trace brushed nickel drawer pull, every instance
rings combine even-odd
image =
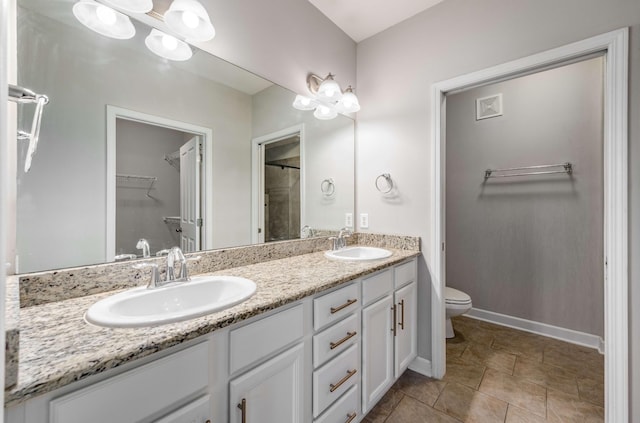
[[[350,414],[347,414],[347,421],[346,419],[345,423],[349,423],[353,421],[357,415],[356,412],[354,412]]]
[[[343,384],[351,377],[356,374],[357,370],[358,369],[354,369],[350,371],[347,371],[347,375],[344,377],[334,385],[335,384],[330,384],[330,392],[334,392],[336,390]]]
[[[356,335],[358,333],[355,331],[351,332],[347,332],[347,335],[343,338],[335,342],[330,342],[330,349],[332,350],[336,348],[348,340]]]
[[[404,324],[405,318],[404,320],[405,310],[404,300],[403,298],[400,302],[401,312],[401,320],[399,324],[401,329],[404,330]]]
[[[331,314],[334,314],[347,307],[357,302],[357,299],[348,299],[346,303],[337,307],[331,307],[330,312],[331,310]]]
[[[237,405],[237,406],[241,411],[241,423],[246,423],[246,400],[247,399],[243,398],[240,404]]]

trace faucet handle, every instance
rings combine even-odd
[[[187,262],[193,262],[201,260],[201,256],[196,256],[194,257],[186,258],[181,262],[180,275],[179,277],[181,281],[182,280],[186,281],[190,280],[189,277],[188,273]]]
[[[158,287],[161,284],[160,279],[158,265],[157,263],[149,262],[143,262],[131,266],[135,269],[142,269],[146,268],[151,267],[152,270],[151,274],[151,278],[147,286],[150,289]]]
[[[163,256],[168,255],[171,250],[169,249],[163,249],[156,252],[156,257],[160,257]]]

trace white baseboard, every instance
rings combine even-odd
[[[425,359],[421,357],[416,357],[413,361],[409,366],[409,369],[416,372],[429,377],[432,377],[432,365],[430,360]]]
[[[472,308],[469,312],[464,315],[480,320],[529,332],[549,337],[591,348],[596,349],[602,354],[604,354],[604,341],[600,336],[585,333],[573,330],[511,316],[475,308]]]

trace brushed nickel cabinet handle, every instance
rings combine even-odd
[[[395,303],[392,307],[391,305],[391,311],[393,315],[393,322],[391,331],[393,332],[393,336],[395,337],[397,332],[396,333],[397,320],[397,316]]]
[[[357,302],[357,299],[348,299],[347,302],[339,306],[335,307],[331,307],[330,312],[331,310],[331,314],[334,314],[351,305]]]
[[[347,335],[343,338],[335,342],[330,342],[330,349],[332,350],[336,348],[348,340],[356,335],[358,333],[355,331],[351,332],[347,332]]]
[[[241,401],[241,403],[236,406],[241,410],[241,423],[246,423],[246,400],[244,397]]]
[[[357,373],[357,369],[354,369],[350,371],[347,371],[347,375],[344,377],[334,385],[335,384],[330,384],[330,392],[334,392],[336,390],[350,378]]]
[[[404,330],[404,324],[405,318],[404,320],[405,310],[404,300],[403,298],[400,302],[401,312],[401,320],[399,324],[401,329]]]
[[[346,419],[345,423],[349,423],[353,421],[356,417],[357,416],[356,412],[354,412],[350,414],[347,414],[347,421]]]

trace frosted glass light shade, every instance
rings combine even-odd
[[[120,39],[131,39],[135,34],[135,28],[130,20],[128,16],[99,3],[85,0],[75,3],[72,9],[74,15],[83,25],[100,34],[111,38]]]
[[[317,95],[320,99],[328,101],[336,101],[340,100],[342,96],[342,92],[340,87],[338,83],[334,80],[332,75],[330,73],[320,85],[318,89]]]
[[[299,110],[305,110],[303,111],[311,110],[315,109],[318,105],[317,101],[308,97],[300,95],[296,95],[296,97],[293,103],[293,107]]]
[[[120,9],[125,11],[129,13],[147,13],[153,9],[153,0],[101,0],[105,3],[109,5]]]
[[[179,40],[172,36],[164,33],[156,29],[152,29],[149,35],[145,39],[145,44],[152,52],[161,57],[175,61],[185,61],[191,58],[193,53],[188,44],[181,40]]]
[[[343,113],[354,113],[360,110],[360,105],[357,96],[353,92],[352,88],[349,86],[345,91],[340,101],[336,104],[336,108]]]
[[[215,37],[215,30],[212,24],[209,16],[206,10],[202,4],[196,0],[174,0],[169,8],[164,15],[164,19],[169,28],[176,33],[191,41],[208,41]]]
[[[321,120],[329,120],[333,119],[337,117],[338,113],[335,109],[335,108],[321,104],[315,109],[314,113],[314,117]]]

